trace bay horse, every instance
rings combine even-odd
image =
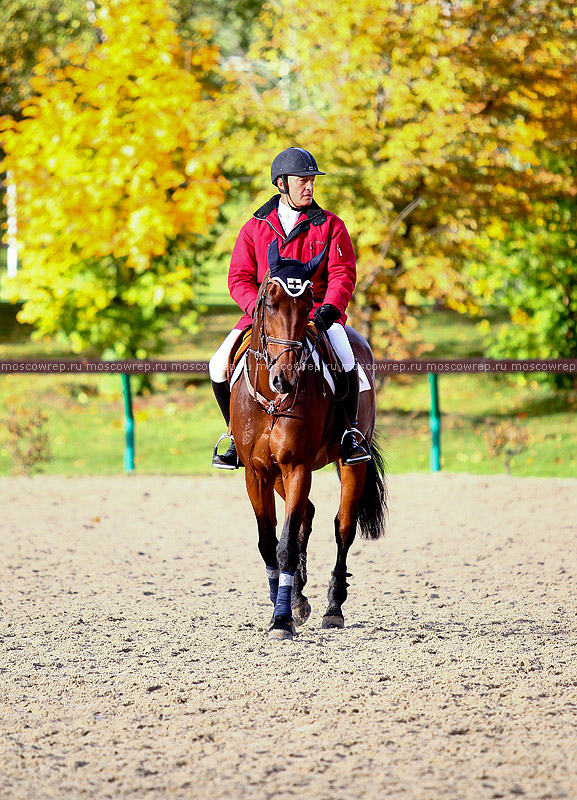
[[[386,492],[383,458],[374,437],[376,406],[372,352],[368,343],[359,333],[347,326],[347,332],[357,362],[363,365],[371,388],[359,394],[359,428],[370,446],[371,461],[345,466],[340,459],[340,441],[344,426],[343,410],[327,389],[322,367],[313,355],[315,347],[308,342],[309,316],[314,304],[311,278],[321,260],[318,256],[304,264],[294,259],[281,259],[276,241],[269,247],[269,268],[260,286],[253,318],[250,342],[241,376],[231,387],[231,430],[240,460],[245,469],[246,487],[257,521],[259,551],[265,563],[274,610],[268,637],[272,639],[293,639],[296,624],[304,624],[312,611],[303,590],[307,581],[306,555],[315,509],[309,498],[313,471],[335,462],[341,482],[340,504],[334,521],[337,555],[328,590],[328,605],[322,621],[322,628],[344,628],[342,605],[347,597],[347,555],[355,537],[358,521],[363,538],[376,539],[384,535],[386,512]],[[279,541],[276,535],[275,490],[285,502],[285,516]]]

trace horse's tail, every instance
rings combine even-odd
[[[384,536],[388,509],[387,503],[388,499],[385,477],[385,460],[375,434],[370,446],[372,456],[371,461],[367,462],[365,483],[357,510],[361,538],[376,540]]]

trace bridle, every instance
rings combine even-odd
[[[244,372],[247,385],[252,397],[263,410],[270,416],[289,413],[293,410],[299,390],[301,377],[312,352],[306,345],[306,334],[302,341],[268,336],[266,329],[266,298],[269,285],[275,281],[268,279],[259,297],[254,313],[256,319],[261,315],[259,331],[259,343],[257,348],[248,347],[247,352],[252,355],[258,365],[261,361],[268,373],[284,354],[293,352],[297,360],[294,368],[298,375],[297,384],[294,391],[289,393],[280,393],[272,400],[262,395],[250,381],[248,370],[248,360],[245,361]],[[274,356],[269,352],[269,345],[277,345],[283,348],[280,353]],[[281,409],[282,404],[292,396],[292,403],[289,407]]]
[[[255,310],[255,317],[257,317],[262,306],[262,314],[259,332],[259,346],[256,350],[250,347],[247,352],[251,353],[257,362],[263,361],[268,372],[286,352],[294,352],[297,362],[294,369],[301,373],[309,356],[306,346],[306,337],[302,340],[297,340],[272,337],[267,334],[266,327],[266,297],[268,288],[271,283],[276,282],[269,279],[266,283],[260,297]],[[272,344],[280,346],[284,348],[275,356],[271,355],[267,347]]]

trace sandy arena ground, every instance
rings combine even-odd
[[[196,478],[1,479],[2,518],[0,796],[2,800],[56,798],[313,798],[317,800],[404,799],[577,798],[577,480],[510,479],[441,474],[390,477],[391,510],[388,537],[378,542],[355,542],[350,560],[351,584],[344,631],[320,630],[335,550],[331,528],[339,491],[335,474],[317,474],[312,495],[318,509],[310,550],[308,595],[314,611],[294,642],[267,642],[266,631],[271,609],[252,516],[241,474]]]

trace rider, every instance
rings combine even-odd
[[[315,307],[312,313],[317,330],[326,332],[333,348],[339,357],[348,378],[348,394],[343,402],[348,426],[341,443],[341,457],[344,464],[352,464],[370,460],[371,456],[364,441],[357,438],[355,431],[358,425],[359,380],[353,352],[344,328],[347,306],[354,289],[356,278],[356,261],[351,241],[343,221],[332,213],[324,210],[313,200],[315,176],[323,175],[311,153],[298,147],[289,147],[274,158],[271,167],[271,182],[281,192],[259,208],[241,230],[233,250],[229,272],[228,285],[232,297],[245,313],[210,360],[209,369],[213,391],[227,425],[230,421],[230,388],[226,378],[226,371],[232,346],[245,328],[251,325],[260,283],[269,267],[267,257],[269,244],[277,237],[281,256],[306,262],[319,253],[328,243],[328,256],[313,277]],[[223,469],[235,469],[240,465],[232,436],[231,445],[223,455],[213,455],[212,466]]]

